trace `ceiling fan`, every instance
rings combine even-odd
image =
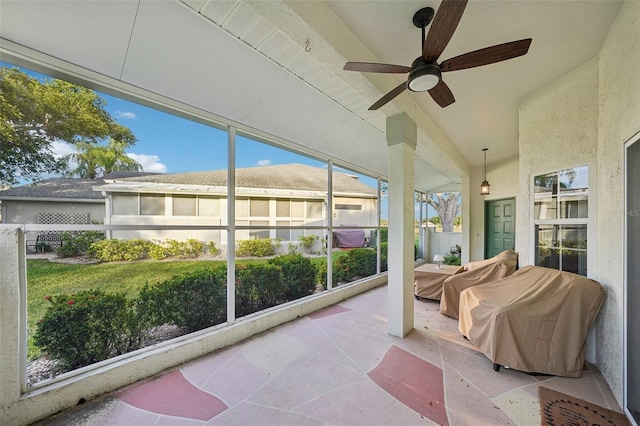
[[[408,80],[404,82],[389,92],[372,105],[368,110],[377,110],[407,89],[416,92],[428,91],[437,104],[443,108],[455,102],[455,98],[447,84],[442,79],[442,73],[482,66],[514,58],[526,54],[532,41],[531,38],[506,43],[477,50],[448,59],[438,64],[437,60],[448,44],[460,21],[468,0],[443,0],[434,17],[434,10],[430,7],[426,7],[419,10],[413,15],[413,24],[417,27],[422,29],[422,55],[415,59],[410,67],[406,66],[378,63],[360,62],[347,62],[343,69],[350,71],[403,74],[409,73]],[[434,19],[426,38],[425,37],[425,28]]]

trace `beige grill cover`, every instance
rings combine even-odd
[[[467,288],[491,282],[508,276],[515,273],[517,261],[498,261],[467,271],[448,277],[444,282],[442,286],[442,293],[440,307],[441,313],[457,320],[459,316],[459,307],[460,293]]]
[[[580,377],[582,373],[587,332],[594,320],[605,296],[604,290],[598,282],[579,275],[536,266],[527,266],[506,278],[462,291],[460,298],[460,311],[459,330],[493,362],[522,371],[573,377]]]

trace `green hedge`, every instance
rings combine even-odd
[[[126,240],[114,239],[110,239],[92,243],[87,250],[88,255],[98,260],[107,262],[116,261],[137,261],[146,259],[161,260],[169,257],[182,259],[187,258],[195,258],[203,254],[208,250],[210,254],[216,254],[218,250],[213,242],[204,243],[195,239],[189,239],[185,241],[179,241],[168,239],[163,242],[138,239],[130,239]]]
[[[334,286],[342,283],[346,283],[376,274],[377,270],[376,266],[377,258],[377,253],[375,249],[365,248],[356,248],[347,252],[347,254],[338,258],[333,261],[332,276],[332,282]],[[327,283],[327,265],[325,261],[319,263],[317,275],[319,283],[325,288]],[[381,271],[387,271],[387,242],[381,243]]]
[[[317,267],[312,263],[310,259],[298,254],[289,254],[276,257],[267,261],[271,264],[278,266],[281,270],[281,278],[285,293],[285,300],[294,300],[311,294],[315,291],[316,283]]]
[[[237,257],[263,257],[275,254],[276,243],[279,241],[266,238],[267,239],[262,239],[242,240],[237,242],[237,247],[235,253]]]
[[[98,362],[139,348],[143,343],[145,324],[138,317],[135,302],[127,300],[123,293],[107,294],[98,290],[91,290],[69,295],[65,294],[46,298],[52,303],[43,317],[38,323],[33,342],[51,357],[59,361],[64,368],[72,369]]]
[[[139,297],[139,310],[141,317],[147,318],[148,322],[153,326],[168,324],[186,328],[190,332],[206,328],[226,321],[226,265],[213,269],[206,269],[174,277],[164,282],[151,286],[145,286],[141,291]]]
[[[167,324],[183,328],[189,333],[225,322],[227,317],[226,301],[227,265],[219,266],[173,277],[163,282],[143,287],[138,297],[129,301],[123,293],[108,294],[98,290],[86,291],[70,295],[65,294],[47,298],[51,303],[42,319],[38,322],[34,342],[47,356],[59,360],[64,368],[71,369],[91,364],[142,347],[153,327]],[[265,263],[236,264],[236,318],[314,293],[316,282],[316,268],[309,259],[297,254],[279,256]]]

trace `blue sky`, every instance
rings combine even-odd
[[[121,124],[129,128],[137,138],[137,143],[126,153],[143,166],[145,172],[176,173],[193,171],[223,169],[227,168],[227,132],[99,92],[98,92],[106,102],[106,110]],[[307,164],[318,167],[328,167],[325,163],[282,149],[277,148],[239,136],[236,140],[236,168],[295,163]],[[72,152],[72,147],[64,142],[54,144],[54,151],[61,156]],[[41,80],[51,78],[27,69],[19,68],[28,74]],[[376,180],[360,175],[360,181],[375,187]],[[429,206],[429,217],[434,216],[436,212]],[[1,61],[0,66],[14,66]]]

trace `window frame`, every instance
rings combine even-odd
[[[531,251],[530,264],[537,265],[538,260],[537,255],[537,235],[536,230],[538,226],[558,226],[558,232],[562,232],[562,227],[576,225],[586,225],[586,236],[587,240],[585,249],[579,249],[557,245],[557,250],[568,250],[576,252],[586,252],[586,271],[585,276],[595,276],[595,271],[596,261],[595,257],[596,245],[596,186],[595,171],[596,167],[593,162],[585,162],[580,164],[564,167],[559,167],[552,170],[538,172],[530,174],[530,217],[532,218],[530,228],[530,247]],[[587,180],[587,216],[583,218],[566,218],[538,219],[536,215],[536,206],[535,187],[536,177],[544,175],[555,174],[559,176],[562,171],[574,168],[582,168],[586,166]],[[555,196],[556,208],[556,216],[560,215],[561,209],[561,201],[563,197]],[[557,268],[552,268],[562,270],[562,260],[560,260]]]

